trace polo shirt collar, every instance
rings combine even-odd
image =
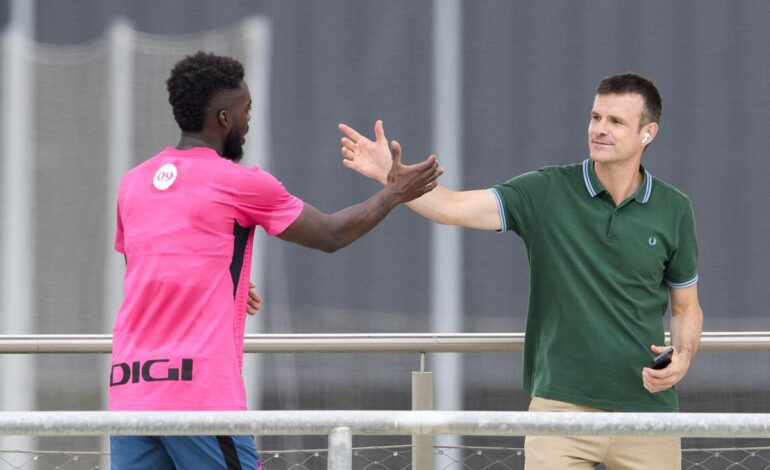
[[[593,198],[606,190],[599,180],[594,171],[594,162],[589,159],[585,159],[582,165],[583,173],[583,177],[587,192]],[[642,204],[646,204],[650,198],[652,190],[652,176],[642,165],[641,168],[644,172],[644,178],[642,183],[635,193],[633,197],[636,201]]]

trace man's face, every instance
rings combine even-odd
[[[243,155],[243,146],[245,143],[245,135],[248,133],[249,127],[251,104],[251,97],[248,87],[245,82],[241,82],[240,91],[236,99],[234,99],[232,105],[229,110],[232,121],[232,126],[225,138],[222,154],[223,157],[236,162],[240,161]]]
[[[639,129],[644,105],[644,101],[641,95],[629,93],[630,94],[602,94],[595,97],[588,129],[589,149],[591,159],[598,162],[606,163],[619,162],[641,156],[644,146],[641,141],[643,137],[644,129]]]

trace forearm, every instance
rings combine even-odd
[[[388,188],[384,188],[364,202],[348,207],[330,215],[325,222],[327,231],[326,252],[332,252],[347,246],[370,231],[386,217],[400,201],[397,195],[391,192]]]
[[[309,248],[315,249],[330,253],[338,250],[350,244],[368,232],[382,220],[400,201],[399,197],[386,187],[364,202],[349,207],[332,214],[324,214],[309,204],[305,204],[302,214],[282,233],[277,236],[284,240],[293,242]]]
[[[453,200],[454,192],[439,184],[434,190],[406,204],[412,210],[422,216],[436,223],[448,225],[458,225],[458,219],[454,211],[457,207]]]
[[[703,315],[700,307],[697,302],[673,311],[670,325],[671,335],[671,343],[675,348],[678,354],[682,355],[687,358],[692,362],[698,350],[702,333],[703,319]]]

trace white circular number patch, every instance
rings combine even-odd
[[[174,182],[177,176],[177,171],[176,167],[172,164],[169,163],[162,166],[155,174],[153,180],[153,184],[157,189],[161,190],[165,190],[169,188]]]

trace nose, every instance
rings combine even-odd
[[[603,119],[592,121],[590,130],[592,135],[602,136],[607,134],[607,128],[606,123]]]

